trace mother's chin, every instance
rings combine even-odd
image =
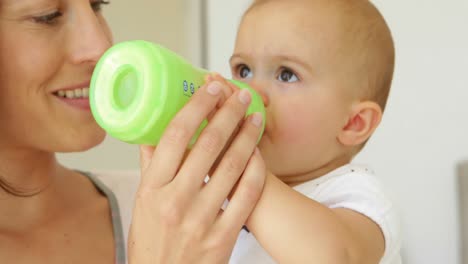
[[[96,124],[94,128],[87,129],[86,131],[81,130],[78,134],[73,133],[73,136],[69,134],[69,137],[62,137],[58,139],[55,145],[53,152],[69,153],[74,152],[80,152],[85,151],[97,146],[103,142],[106,136],[105,131]]]

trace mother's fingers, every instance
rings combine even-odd
[[[232,92],[238,91],[240,88],[238,87],[233,83],[228,80],[218,73],[213,73],[209,79],[213,81],[218,81],[222,83],[224,83],[229,87]]]
[[[198,90],[187,104],[177,114],[167,127],[153,155],[149,164],[145,162],[148,172],[142,176],[142,180],[145,186],[160,186],[172,181],[176,174],[182,161],[188,145],[191,139],[196,132],[200,125],[207,116],[216,106],[220,101],[224,100],[223,84],[218,82],[212,82]]]
[[[213,165],[232,134],[238,126],[239,122],[243,120],[249,104],[251,100],[251,94],[246,90],[238,92],[231,96],[203,131],[180,170],[179,174],[176,180],[179,182],[182,191],[193,194],[198,191],[202,184],[204,179]],[[250,155],[245,155],[247,160]],[[240,175],[242,171],[237,173]]]
[[[141,172],[143,173],[147,170],[152,159],[153,154],[155,149],[155,147],[149,146],[141,145],[139,146],[140,150],[140,164]]]
[[[235,138],[230,147],[224,155],[210,180],[202,190],[200,196],[201,204],[209,210],[214,211],[221,206],[243,174],[248,166],[248,163],[255,149],[257,139],[260,132],[260,128],[262,120],[261,114],[256,113],[248,118],[238,136]]]
[[[227,207],[217,222],[218,228],[225,230],[231,230],[235,232],[238,232],[246,222],[256,205],[261,195],[264,186],[266,175],[266,166],[257,148],[249,161],[241,179]]]

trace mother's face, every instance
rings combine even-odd
[[[100,11],[102,6],[107,1],[93,0],[0,0],[0,148],[7,147],[33,148],[38,150],[58,152],[78,151],[87,149],[100,143],[104,137],[104,132],[97,126],[90,112],[87,94],[92,72],[97,61],[106,49],[110,47],[112,40],[110,31]]]

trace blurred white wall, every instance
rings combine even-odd
[[[127,1],[115,0],[108,6],[104,6],[104,14],[113,30],[115,42],[137,39],[142,39],[161,44],[178,53],[194,64],[200,66],[201,60],[200,16],[200,5],[198,0],[135,0]],[[85,170],[129,170],[138,168],[138,150],[136,146],[129,145],[108,137],[103,144],[85,153],[65,154],[58,155],[59,160],[69,167]]]
[[[461,263],[460,254],[456,165],[459,160],[468,159],[468,0],[454,0],[440,1],[432,0],[394,1],[376,0],[374,2],[386,18],[393,32],[397,48],[397,62],[394,83],[383,123],[365,149],[357,158],[357,162],[371,164],[387,187],[401,214],[404,236],[403,263],[422,264]],[[229,76],[228,59],[232,52],[235,34],[241,13],[251,0],[208,0],[208,48],[208,67]]]

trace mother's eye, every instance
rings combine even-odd
[[[100,0],[96,1],[91,2],[91,6],[94,11],[96,12],[100,12],[102,10],[102,6],[105,5],[111,4],[110,3],[110,1]]]
[[[58,11],[51,12],[53,13],[35,17],[33,17],[34,22],[41,24],[50,25],[52,25],[56,23],[58,19],[59,18],[63,15],[62,12]]]

